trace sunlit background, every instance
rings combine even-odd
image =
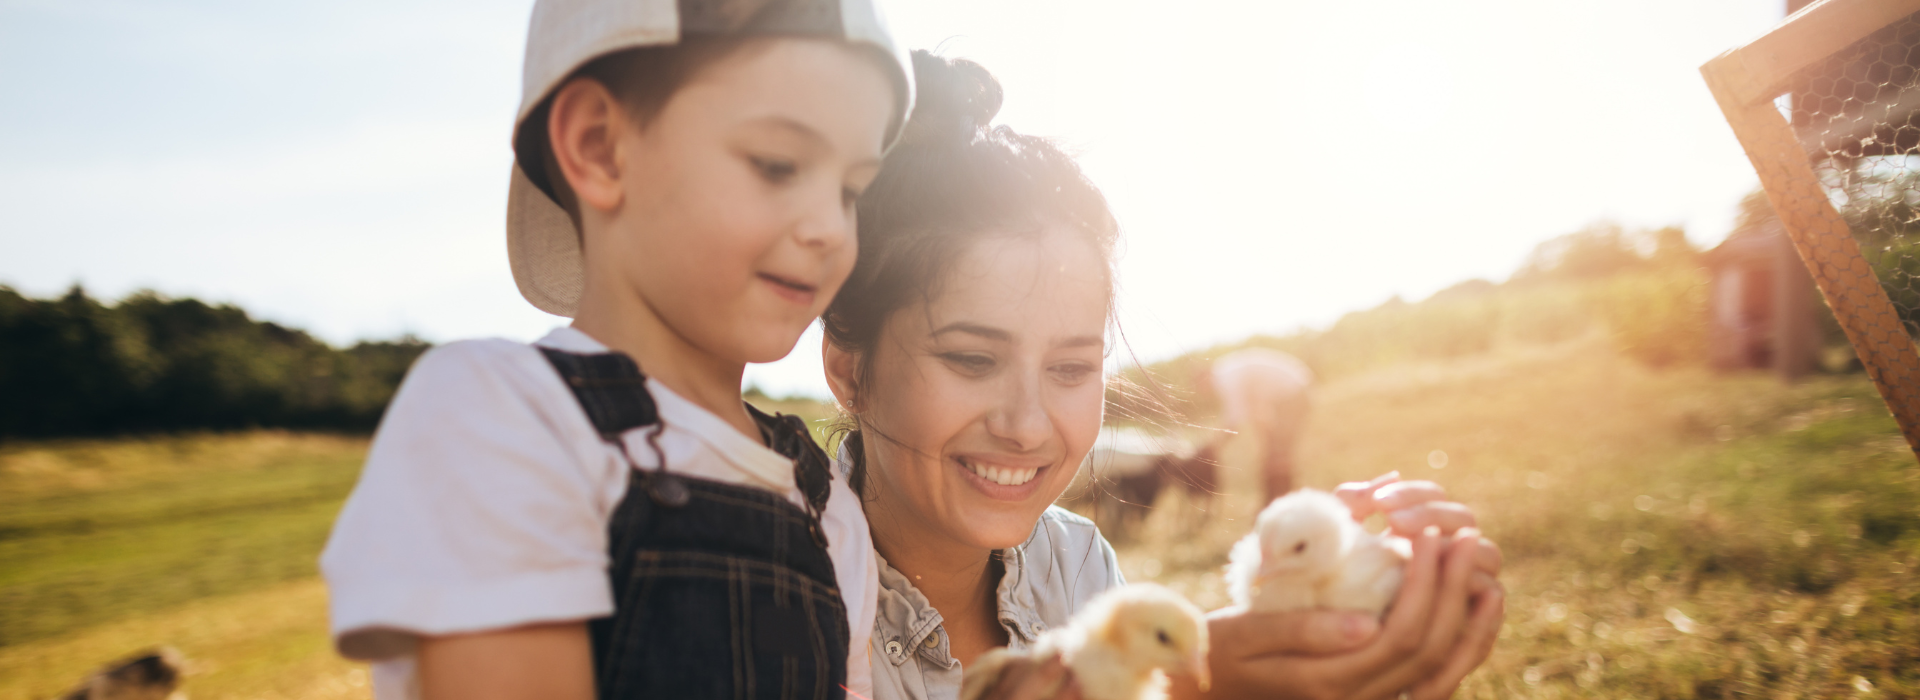
[[[1068,144],[1113,202],[1126,232],[1121,316],[1134,352],[1148,362],[1253,333],[1317,326],[1396,295],[1412,300],[1469,277],[1505,278],[1534,244],[1601,218],[1638,226],[1683,225],[1697,245],[1722,238],[1754,176],[1696,71],[1703,61],[1764,31],[1783,15],[1780,0],[1631,0],[1607,3],[1480,0],[1447,3],[1019,1],[891,2],[886,8],[903,43],[981,61],[1007,88],[1003,122]],[[31,296],[54,296],[77,282],[99,299],[144,289],[229,303],[339,344],[411,333],[433,342],[480,335],[530,339],[561,322],[520,300],[508,273],[502,236],[511,122],[529,2],[118,2],[10,0],[0,8],[0,282]],[[815,333],[786,361],[750,369],[749,381],[772,393],[824,394]]]

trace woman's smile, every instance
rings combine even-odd
[[[1013,461],[982,456],[955,455],[949,459],[970,485],[983,494],[997,500],[1022,501],[1032,496],[1044,481],[1041,476],[1050,473],[1051,464],[1029,460]]]

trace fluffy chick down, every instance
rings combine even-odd
[[[965,670],[958,700],[977,700],[996,685],[1009,662],[1019,658],[1043,659],[1058,653],[1071,671],[1086,700],[1165,700],[1168,672],[1192,675],[1203,689],[1208,686],[1208,638],[1205,617],[1199,609],[1177,593],[1155,584],[1132,584],[1111,589],[1088,603],[1067,625],[1046,632],[1029,651],[1017,652],[1003,648],[985,653]],[[1051,697],[1059,690],[1055,687],[1040,697]]]
[[[1226,574],[1230,595],[1236,604],[1255,611],[1282,611],[1311,608],[1367,611],[1377,616],[1384,613],[1399,591],[1409,553],[1408,541],[1388,533],[1370,534],[1353,518],[1350,510],[1336,496],[1312,489],[1303,489],[1274,500],[1257,517],[1254,531],[1234,545]]]

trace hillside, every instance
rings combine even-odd
[[[1594,339],[1447,361],[1401,364],[1325,384],[1304,447],[1305,482],[1319,487],[1392,469],[1441,482],[1480,513],[1487,531],[1508,553],[1509,615],[1501,646],[1459,697],[1830,697],[1870,684],[1881,697],[1920,697],[1920,586],[1904,574],[1920,564],[1920,470],[1862,375],[1824,376],[1788,388],[1762,376],[1721,376],[1690,368],[1651,369]],[[48,697],[104,659],[150,644],[173,643],[199,662],[186,688],[196,699],[364,697],[365,672],[330,655],[325,638],[324,590],[311,576],[323,534],[357,468],[365,442],[282,433],[16,444],[0,450],[0,645],[0,700]],[[1255,505],[1236,470],[1196,534],[1186,529],[1195,514],[1166,499],[1139,536],[1120,545],[1121,562],[1131,578],[1164,580],[1209,606],[1225,602],[1216,573]],[[1246,462],[1245,446],[1229,447],[1229,467]],[[1435,449],[1447,453],[1442,470],[1429,467]]]

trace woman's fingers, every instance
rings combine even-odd
[[[1061,687],[1060,691],[1053,696],[1051,700],[1083,700],[1082,690],[1077,678],[1073,677],[1070,671],[1068,671],[1065,680],[1065,684]]]
[[[1499,631],[1504,619],[1504,589],[1496,585],[1492,590],[1478,599],[1465,632],[1444,666],[1429,678],[1415,685],[1410,694],[1415,700],[1441,700],[1450,697],[1464,678],[1488,658],[1497,640]]]
[[[1232,649],[1235,656],[1242,658],[1272,655],[1295,655],[1318,656],[1346,652],[1362,646],[1378,632],[1379,624],[1372,616],[1362,613],[1312,609],[1269,613],[1246,613],[1231,609],[1209,619],[1210,645],[1217,649]]]
[[[1503,566],[1504,556],[1498,545],[1490,539],[1482,537],[1479,542],[1474,555],[1477,567],[1483,572],[1491,576],[1497,577]]]
[[[1376,507],[1382,510],[1394,510],[1436,501],[1448,501],[1445,489],[1435,482],[1423,481],[1398,481],[1381,485],[1373,494]]]
[[[1365,519],[1377,511],[1375,493],[1384,486],[1398,482],[1400,478],[1399,472],[1392,471],[1368,481],[1342,483],[1333,492],[1348,507],[1356,521]]]
[[[1470,509],[1459,503],[1444,501],[1434,501],[1391,510],[1386,518],[1393,532],[1404,535],[1422,531],[1429,527],[1437,527],[1442,535],[1450,535],[1464,528],[1477,527],[1477,519]]]
[[[1471,553],[1479,538],[1478,531],[1468,528],[1448,539],[1437,586],[1431,597],[1431,609],[1417,641],[1399,657],[1405,662],[1374,678],[1360,693],[1361,697],[1392,697],[1426,679],[1443,667],[1459,640],[1467,618],[1470,599],[1468,588],[1471,576],[1477,570],[1473,565]],[[1413,576],[1409,575],[1407,585],[1414,585]]]
[[[1000,677],[990,691],[984,696],[986,700],[1044,700],[1055,697],[1056,690],[1070,680],[1069,671],[1057,654],[1040,660],[1022,659],[1010,659],[1002,669]]]

